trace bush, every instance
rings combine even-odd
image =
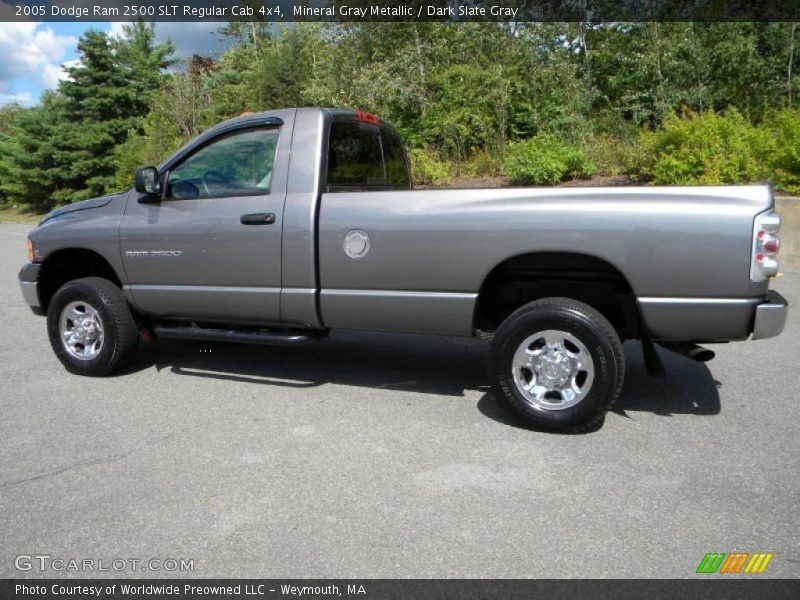
[[[578,147],[567,144],[548,134],[540,134],[527,140],[509,144],[504,164],[504,172],[512,183],[531,185],[553,184],[568,178],[580,178],[590,176],[595,169],[584,152]]]
[[[639,146],[640,158],[639,171],[657,184],[722,184],[754,182],[767,177],[769,160],[774,144],[773,136],[766,129],[755,127],[734,108],[720,114],[710,111],[703,113],[691,113],[682,118],[673,116],[666,120],[660,130],[642,133]]]
[[[582,146],[598,174],[613,176],[630,173],[635,163],[634,144],[630,137],[625,138],[610,134],[595,134]]]
[[[414,148],[409,153],[410,167],[414,184],[443,184],[448,183],[452,180],[454,173],[454,167],[452,163],[440,160],[435,154],[428,150],[419,148]]]
[[[779,188],[793,194],[800,194],[800,111],[794,110],[785,110],[772,115],[768,115],[762,127],[772,130],[775,142],[774,150],[769,161],[770,172],[769,177],[772,183]]]
[[[491,151],[487,149],[483,149],[476,152],[464,163],[458,166],[459,175],[465,175],[469,177],[492,177],[502,174],[502,169],[499,158]]]

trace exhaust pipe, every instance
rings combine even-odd
[[[690,349],[687,354],[688,357],[698,362],[708,362],[715,357],[715,352],[701,346],[696,345],[692,345]]]
[[[694,344],[678,344],[665,346],[668,349],[676,353],[687,357],[697,362],[707,363],[715,357],[715,352],[701,346]]]

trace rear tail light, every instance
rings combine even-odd
[[[776,237],[768,240],[763,243],[763,248],[766,253],[771,254],[777,254],[779,247],[779,241]]]
[[[780,240],[778,234],[781,222],[780,216],[776,212],[770,211],[757,216],[754,225],[752,259],[750,276],[752,281],[763,281],[778,274],[780,265],[777,257],[780,247]]]

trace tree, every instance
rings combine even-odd
[[[98,177],[93,188],[110,187],[106,162],[91,163],[89,159],[114,148],[117,186],[129,185],[134,166],[158,162],[188,139],[207,127],[244,112],[311,105],[368,110],[393,122],[418,156],[440,162],[454,161],[498,166],[509,143],[547,135],[590,152],[606,152],[597,162],[621,174],[631,167],[633,147],[641,129],[658,129],[676,114],[724,110],[733,106],[755,125],[769,119],[770,112],[796,102],[796,24],[786,23],[363,23],[298,23],[286,28],[256,21],[231,24],[220,31],[233,45],[214,60],[194,56],[183,71],[160,74],[169,63],[169,49],[155,45],[153,27],[138,23],[126,30],[125,40],[111,41],[111,66],[103,76],[105,90],[94,89],[92,80],[75,81],[88,97],[78,99],[71,89],[62,90],[68,105],[82,108],[69,116],[82,129],[80,143],[72,143],[81,172]],[[110,113],[90,117],[104,126],[95,128],[80,112],[95,109],[103,99],[109,100]],[[73,194],[80,181],[66,186]],[[142,106],[149,106],[149,114],[143,118]],[[67,134],[56,130],[55,139]],[[104,52],[98,41],[98,57]]]
[[[122,37],[112,39],[104,32],[89,29],[78,42],[78,64],[67,69],[68,78],[60,82],[58,91],[44,93],[40,107],[18,110],[11,123],[0,128],[0,191],[4,200],[25,204],[41,209],[103,194],[116,189],[116,164],[115,151],[131,132],[142,132],[144,119],[157,96],[165,68],[171,65],[172,42],[156,44],[154,26],[139,22],[124,26]]]
[[[14,109],[15,117],[0,132],[0,191],[6,201],[29,206],[38,210],[45,210],[51,208],[55,191],[63,184],[64,173],[58,160],[57,133],[64,118],[64,106],[63,99],[53,92],[47,92],[43,95],[41,106],[24,109]]]
[[[67,203],[100,195],[113,188],[115,167],[113,159],[115,147],[124,141],[130,130],[138,125],[137,121],[143,114],[135,83],[129,86],[129,70],[117,59],[111,41],[105,32],[88,30],[78,43],[79,64],[66,70],[70,78],[62,81],[59,90],[64,99],[66,120],[59,129],[57,136],[58,160],[67,175],[66,186],[56,191],[55,198],[58,202]]]
[[[172,57],[176,49],[171,39],[159,44],[155,44],[155,24],[138,21],[123,25],[123,36],[111,39],[111,48],[122,71],[128,87],[133,94],[132,116],[144,117],[150,109],[162,83],[165,70],[175,65],[177,61]]]
[[[55,192],[54,198],[60,202],[70,202],[99,195],[115,189],[116,178],[115,149],[126,140],[130,132],[141,132],[144,118],[150,109],[163,77],[163,70],[172,64],[170,57],[175,49],[171,42],[155,45],[154,26],[138,22],[123,27],[123,37],[111,40],[106,33],[92,30],[85,33],[78,44],[79,64],[67,70],[69,78],[61,83],[59,90],[65,101],[66,122],[60,127],[57,135],[58,157],[67,175],[66,185]]]
[[[2,149],[6,132],[14,125],[15,121],[21,112],[21,108],[15,104],[0,107],[0,149]],[[2,188],[2,183],[6,178],[3,170],[5,166],[5,162],[0,158],[0,205],[4,204],[9,200]]]

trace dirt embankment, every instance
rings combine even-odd
[[[782,221],[780,237],[781,241],[780,256],[782,268],[786,270],[800,270],[800,197],[776,195],[776,210],[781,215]]]

